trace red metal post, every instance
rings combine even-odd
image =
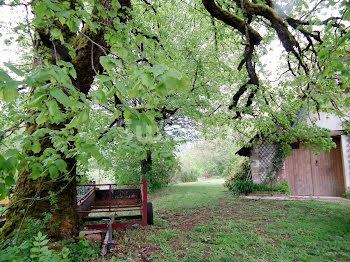
[[[143,225],[147,225],[147,180],[145,179],[143,179],[142,186],[143,200],[142,198],[143,208],[143,217],[142,215],[143,221]]]
[[[111,198],[112,194],[111,189],[112,185],[110,183],[109,188],[109,211],[111,211]]]

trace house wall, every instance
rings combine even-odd
[[[350,188],[350,137],[345,135],[343,135],[341,136],[342,154],[342,158],[344,174],[345,185],[346,189]]]
[[[342,128],[342,123],[341,119],[337,116],[332,114],[329,114],[321,112],[318,114],[314,114],[310,113],[308,116],[307,121],[308,124],[311,124],[311,120],[313,119],[317,119],[316,124],[316,125],[320,127],[329,129],[331,131],[340,130],[344,130],[343,126]]]
[[[280,183],[288,179],[288,175],[285,169],[285,162],[280,168],[280,172],[274,175],[274,181],[266,183],[266,176],[269,172],[272,162],[268,155],[272,154],[278,150],[277,144],[265,144],[260,142],[252,146],[250,158],[252,178],[253,182],[257,184],[266,184],[270,186],[276,183]],[[344,134],[341,120],[338,116],[321,112],[319,114],[315,114],[309,113],[307,116],[307,123],[311,125],[311,120],[316,120],[316,125],[320,127],[325,128],[331,131],[332,136],[337,136],[341,134]],[[344,173],[344,182],[345,188],[350,188],[350,137],[345,135],[341,135],[341,149],[342,161]],[[267,155],[266,148],[270,149],[269,150]],[[338,132],[343,131],[340,133]]]
[[[250,163],[251,169],[252,179],[255,184],[261,184],[262,180],[262,178],[260,174],[261,167],[260,164],[260,157],[256,149],[256,146],[254,145],[251,150]]]
[[[284,172],[284,164],[281,166],[279,166],[280,171],[277,173],[272,171],[272,167],[274,164],[274,159],[279,147],[276,143],[259,143],[261,144],[256,144],[252,146],[250,160],[252,179],[254,183],[258,184],[262,184],[270,186],[283,182],[286,178]]]
[[[250,159],[252,179],[254,183],[259,184],[264,184],[270,186],[280,183],[286,180],[288,181],[290,178],[286,169],[286,162],[280,167],[280,172],[273,174],[273,181],[267,180],[267,174],[271,174],[270,170],[273,163],[272,159],[274,154],[277,153],[278,148],[279,148],[277,144],[268,144],[260,143],[252,146]],[[344,181],[345,189],[348,188],[350,189],[350,136],[342,135],[340,138],[340,142],[338,142],[338,147],[341,147],[341,154],[342,162],[344,173]],[[333,167],[329,167],[329,168],[335,172]],[[331,157],[330,159],[326,158],[331,162]],[[323,179],[319,178],[320,182]],[[340,157],[340,151],[338,151],[339,155]],[[315,155],[314,157],[316,158],[318,159]],[[326,179],[328,176],[326,174]],[[292,161],[296,161],[295,159]],[[326,183],[330,183],[329,181]]]

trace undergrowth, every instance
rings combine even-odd
[[[226,181],[225,186],[236,195],[242,194],[246,194],[254,192],[278,192],[285,193],[290,196],[290,189],[287,181],[285,181],[272,187],[270,187],[263,185],[259,185],[254,183],[250,180],[246,181],[240,180],[236,181]]]
[[[13,262],[21,261],[25,262],[29,261],[48,262],[67,262],[72,261],[81,262],[95,260],[99,254],[99,247],[87,240],[83,239],[83,235],[79,235],[79,237],[75,239],[71,239],[53,242],[45,234],[47,222],[50,221],[51,215],[47,214],[43,220],[32,220],[26,227],[26,228],[19,231],[16,231],[14,237],[0,242],[0,262]]]

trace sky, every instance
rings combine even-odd
[[[15,40],[16,34],[9,29],[15,27],[18,21],[24,21],[25,15],[25,8],[22,6],[12,7],[5,6],[1,6],[0,11],[0,49],[1,53],[0,58],[0,66],[5,62],[19,62],[21,57],[20,47],[17,44]],[[10,46],[6,45],[4,41],[8,39],[12,40]]]

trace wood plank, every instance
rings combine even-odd
[[[110,249],[112,247],[113,243],[112,226],[112,225],[114,221],[114,216],[112,216],[108,224],[108,226],[106,234],[104,241],[102,245],[101,252],[102,257],[104,257]]]
[[[333,140],[336,144],[336,148],[331,149],[331,152],[328,154],[324,152],[319,152],[319,156],[312,154],[311,159],[312,174],[314,183],[314,196],[340,196],[345,193],[344,176],[342,162],[341,145],[339,137],[334,137]]]
[[[298,149],[293,149],[291,155],[286,158],[285,163],[285,171],[291,190],[292,195],[302,196],[309,195],[313,195],[313,191],[312,174],[310,162],[311,158],[310,154],[310,150],[305,148],[304,146],[300,145]]]

